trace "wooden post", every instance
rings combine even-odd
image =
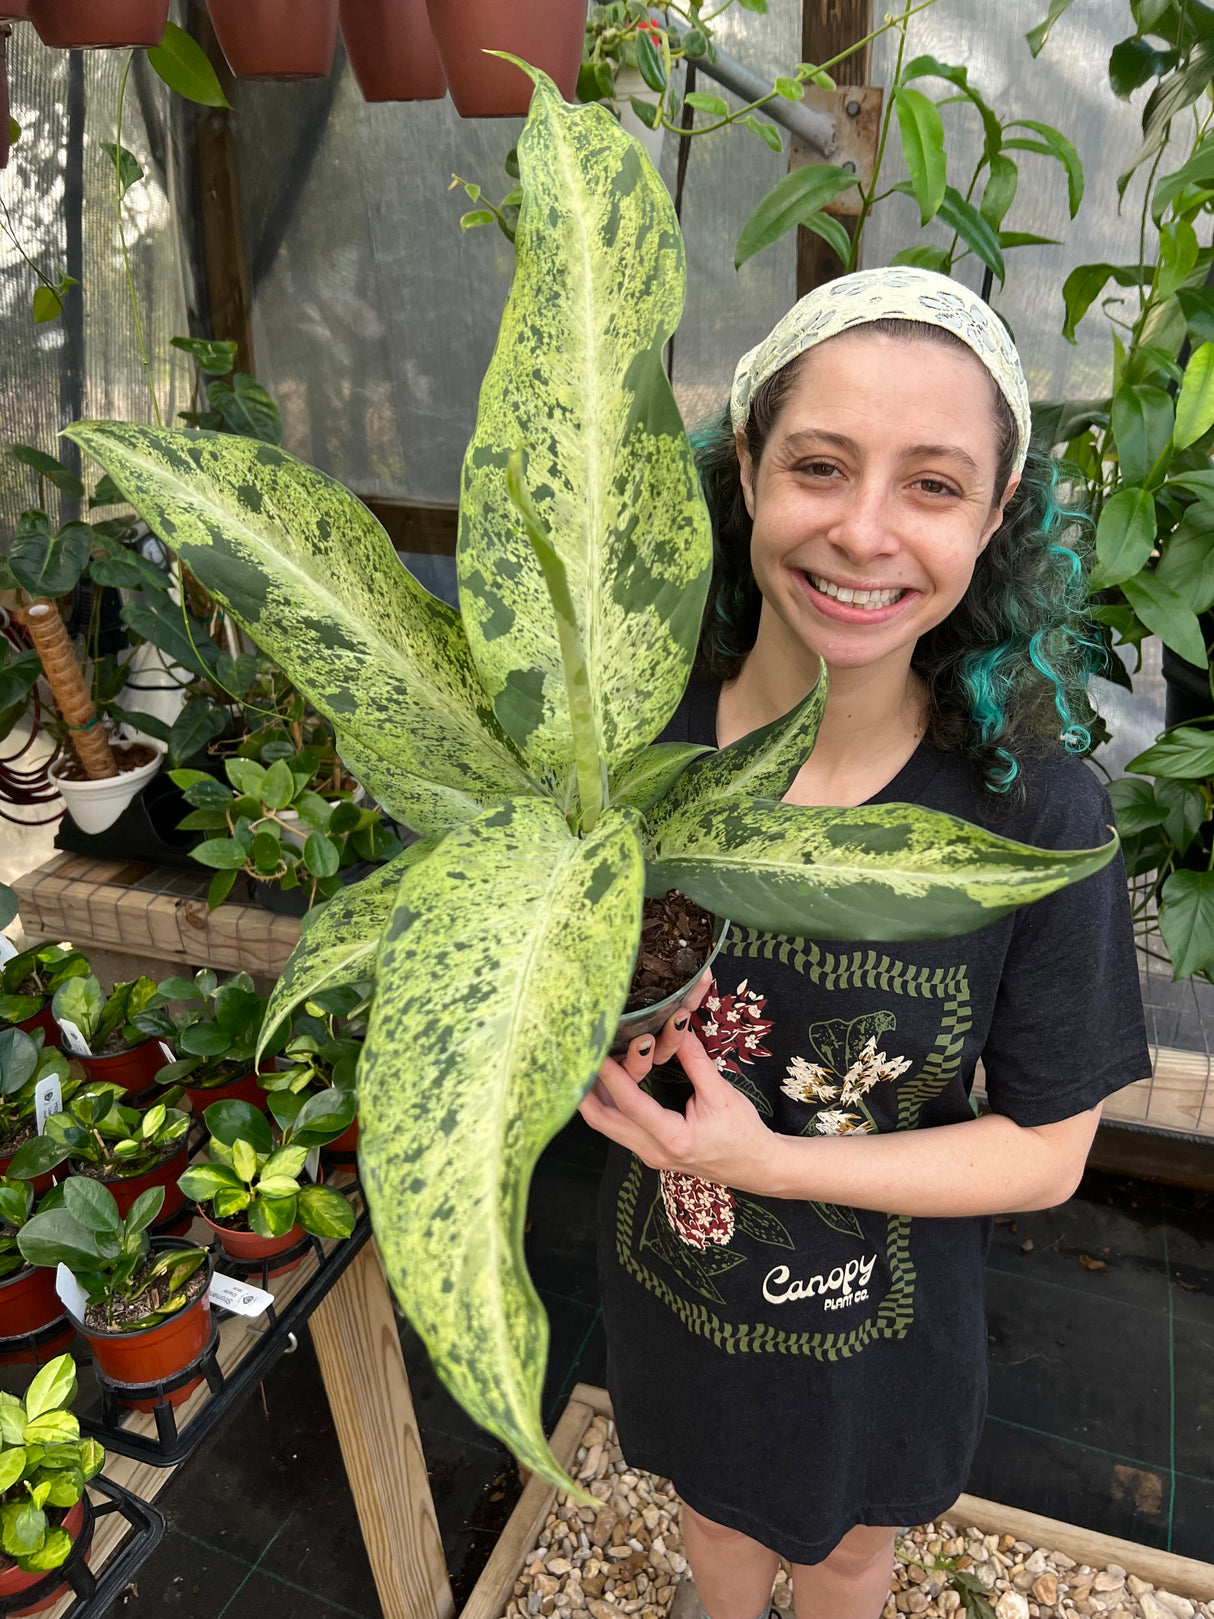
[[[229,109],[198,106],[195,110],[195,168],[210,328],[212,338],[237,342],[235,369],[252,374],[254,370],[250,283],[240,204],[239,171]],[[193,32],[213,63],[226,96],[230,101],[235,83],[215,37],[205,5],[195,0],[191,16]]]
[[[871,31],[872,0],[803,0],[801,54],[802,61],[818,63],[828,61]],[[821,238],[802,227],[797,228],[796,294],[798,298],[842,273],[843,265],[834,250]],[[833,72],[838,84],[864,86],[869,80],[871,48],[867,46]],[[841,222],[849,232],[855,228],[844,218]]]
[[[391,1299],[374,1240],[366,1244],[311,1316],[309,1324],[385,1619],[453,1619],[455,1609]]]

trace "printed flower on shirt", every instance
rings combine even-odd
[[[691,1027],[721,1073],[742,1074],[740,1064],[753,1065],[754,1059],[772,1055],[762,1042],[773,1026],[773,1022],[762,1017],[768,999],[748,987],[749,980],[743,980],[732,994],[721,995],[714,980],[710,993],[692,1016]]]
[[[737,1200],[731,1189],[692,1174],[664,1169],[659,1172],[663,1204],[672,1229],[684,1243],[702,1251],[711,1243],[721,1246],[728,1245],[734,1233]]]
[[[795,1055],[788,1064],[781,1091],[791,1099],[819,1109],[805,1127],[806,1134],[833,1135],[874,1132],[877,1127],[862,1099],[878,1084],[896,1080],[914,1065],[909,1057],[889,1056],[876,1043],[895,1026],[892,1014],[877,1013],[846,1022],[837,1020],[811,1026],[810,1036],[820,1061],[816,1062]]]

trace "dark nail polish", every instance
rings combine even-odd
[[[685,1012],[678,1015],[674,1020],[676,1030],[682,1031],[687,1027],[690,1017],[690,1013]]]
[[[641,1057],[648,1057],[654,1048],[652,1041],[647,1041],[637,1048],[637,1054]]]

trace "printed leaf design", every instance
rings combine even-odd
[[[650,818],[652,833],[658,837],[664,825],[677,817],[698,814],[721,802],[743,799],[780,801],[813,750],[827,701],[828,683],[824,665],[819,681],[801,703],[778,720],[690,763]]]
[[[809,1041],[822,1064],[841,1076],[857,1061],[864,1046],[871,1037],[880,1042],[882,1036],[896,1028],[896,1016],[887,1009],[859,1016],[851,1020],[833,1019],[811,1024],[808,1031]]]
[[[300,1005],[320,992],[374,978],[380,938],[393,912],[403,871],[422,860],[438,846],[438,838],[418,840],[357,883],[345,887],[322,907],[303,934],[274,986],[266,1006],[255,1059],[258,1065],[278,1026]]]
[[[530,1174],[542,1148],[574,1111],[602,1062],[622,1011],[639,936],[644,869],[632,811],[606,810],[589,836],[576,839],[552,802],[520,797],[451,832],[429,856],[405,871],[376,965],[376,993],[359,1073],[361,1172],[390,1281],[446,1385],[473,1418],[508,1444],[520,1461],[563,1489],[572,1488],[546,1446],[539,1406],[549,1336],[544,1311],[524,1268],[523,1224]]]
[[[495,351],[482,388],[476,429],[464,462],[458,555],[461,608],[472,654],[498,719],[532,766],[563,765],[572,757],[572,741],[556,622],[541,570],[506,487],[510,454],[525,444],[530,495],[566,571],[585,655],[603,759],[613,771],[659,733],[675,709],[690,674],[710,568],[711,536],[689,445],[662,366],[662,351],[681,313],[685,283],[684,251],[669,193],[639,147],[602,105],[567,106],[547,76],[529,69],[536,82],[531,114],[517,147],[523,198],[518,222],[516,271]]]
[[[98,422],[74,424],[67,433],[106,469],[129,502],[310,700],[355,746],[368,788],[408,825],[422,832],[440,831],[474,817],[502,796],[535,790],[488,710],[457,614],[424,589],[399,562],[383,529],[367,509],[335,480],[271,445],[236,436]]]
[[[653,1252],[676,1273],[682,1282],[712,1303],[724,1304],[724,1297],[711,1279],[712,1275],[725,1273],[745,1261],[746,1255],[730,1249],[713,1246],[703,1250],[691,1247],[680,1241],[670,1228],[659,1191],[655,1196],[644,1225],[639,1244],[640,1250]]]
[[[901,804],[823,810],[739,799],[670,822],[657,837],[646,890],[657,895],[674,887],[714,913],[762,930],[821,939],[896,941],[951,936],[976,929],[1103,867],[1116,853],[1118,839],[1090,850],[1045,850],[1004,839],[949,815]]]
[[[767,1244],[791,1249],[796,1246],[783,1224],[770,1209],[741,1194],[736,1194],[735,1220],[736,1228],[754,1239]]]
[[[814,1201],[809,1205],[824,1223],[837,1232],[864,1240],[864,1233],[854,1209],[846,1206]]]

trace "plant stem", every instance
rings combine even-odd
[[[924,6],[912,8],[908,0],[903,15],[868,37],[873,38],[890,26],[899,27],[899,43],[890,93],[886,100],[872,178],[868,191],[862,193],[861,209],[852,235],[851,246],[844,269],[846,274],[855,270],[867,217],[871,211],[880,174],[892,117],[896,90],[900,79],[906,44],[906,25],[910,17]]]
[[[114,158],[115,178],[115,207],[119,238],[138,346],[152,401],[156,424],[163,427],[162,419],[144,339],[122,217],[122,203],[124,195],[121,164],[122,146],[122,117],[126,84],[134,52],[129,51],[123,67],[118,94]]]

